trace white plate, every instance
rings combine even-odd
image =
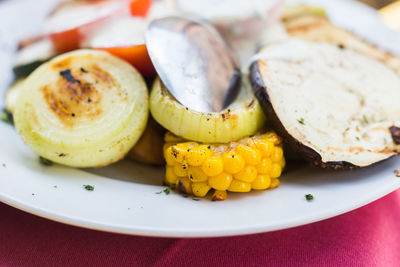
[[[246,194],[231,194],[229,200],[224,202],[197,201],[174,194],[155,194],[165,188],[160,186],[164,170],[124,161],[106,168],[95,170],[79,170],[58,166],[46,167],[39,164],[37,156],[24,145],[13,128],[0,122],[0,201],[34,214],[58,221],[78,226],[113,232],[141,235],[173,237],[203,237],[247,234],[277,230],[302,225],[335,216],[362,206],[383,196],[400,187],[400,179],[395,177],[393,171],[400,166],[400,158],[392,159],[372,167],[350,172],[332,172],[302,166],[292,167],[282,178],[282,185],[276,190]],[[49,0],[33,1],[14,0],[0,6],[0,45],[2,45],[0,76],[4,92],[5,81],[11,77],[10,70],[12,59],[10,52],[18,37],[31,30],[26,26],[38,27],[40,20],[29,22],[41,12],[31,12],[35,6],[41,6]],[[304,194],[312,193],[316,199],[312,202],[305,201]],[[93,185],[96,189],[92,192],[84,189],[82,185]]]

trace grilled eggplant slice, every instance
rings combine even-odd
[[[356,36],[352,33],[344,29],[335,26],[329,21],[328,17],[324,16],[323,10],[316,8],[305,6],[294,6],[296,7],[288,8],[282,18],[283,25],[286,31],[288,36],[310,41],[328,43],[334,44],[343,49],[352,49],[381,61],[398,72],[400,72],[400,58],[380,49]]]
[[[41,156],[54,162],[73,167],[99,167],[107,165],[122,159],[135,144],[145,129],[148,113],[148,93],[146,85],[141,75],[130,65],[124,61],[105,52],[90,50],[77,50],[54,58],[36,69],[23,83],[14,112],[15,126],[25,143]]]
[[[312,42],[296,39],[293,39],[265,47],[260,51],[259,60],[252,64],[250,76],[253,88],[267,114],[269,121],[292,149],[299,153],[302,157],[316,166],[335,169],[349,169],[368,166],[398,154],[400,149],[392,130],[400,127],[400,106],[397,101],[400,97],[400,73],[382,62],[366,55],[334,44]]]

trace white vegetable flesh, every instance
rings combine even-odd
[[[391,126],[400,126],[400,73],[379,61],[349,49],[345,49],[336,45],[296,40],[290,40],[282,43],[265,47],[260,53],[258,66],[272,106],[282,125],[288,133],[302,144],[316,151],[322,158],[322,162],[338,162],[343,161],[351,163],[357,166],[367,166],[395,155],[400,151],[400,146],[395,144],[389,130]]]
[[[139,73],[129,64],[105,52],[88,50],[78,50],[57,57],[39,67],[24,81],[14,113],[15,126],[26,144],[41,156],[60,164],[75,167],[98,167],[107,165],[119,160],[132,148],[141,135],[145,128],[148,115],[148,94],[145,82]]]
[[[255,134],[258,131],[265,125],[265,116],[249,85],[243,85],[236,100],[224,111],[217,113],[203,113],[195,111],[185,107],[176,101],[167,91],[158,78],[153,85],[150,100],[150,106],[152,115],[157,122],[174,134],[189,140],[194,141],[212,143],[226,143],[238,140],[244,137]]]

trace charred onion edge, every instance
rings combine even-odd
[[[253,90],[263,109],[266,114],[268,120],[271,124],[276,132],[282,137],[284,141],[292,150],[300,155],[304,159],[312,165],[320,167],[327,169],[336,170],[351,170],[361,168],[353,164],[345,161],[332,162],[322,162],[322,159],[319,153],[309,147],[304,145],[289,134],[283,126],[274,110],[273,106],[269,97],[266,85],[264,83],[260,72],[259,71],[259,61],[253,62],[250,67],[250,73],[249,77]]]

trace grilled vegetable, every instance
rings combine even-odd
[[[400,72],[400,58],[393,55],[370,44],[346,30],[339,28],[332,24],[326,16],[324,11],[318,8],[303,6],[295,6],[287,10],[283,16],[283,24],[289,36],[298,38],[314,42],[321,42],[334,44],[344,49],[351,49],[376,59],[382,62],[395,70],[395,71]]]
[[[143,163],[155,165],[162,165],[165,163],[163,155],[164,136],[165,130],[157,123],[149,115],[149,118],[146,129],[141,137],[129,153],[128,157],[136,161]]]
[[[24,81],[14,113],[15,126],[26,144],[41,156],[59,164],[76,167],[98,167],[107,165],[122,159],[137,141],[143,132],[146,124],[148,113],[148,95],[146,85],[143,79],[137,71],[127,63],[105,52],[86,50],[78,50],[57,57],[39,67]]]
[[[254,91],[268,115],[269,120],[282,138],[297,152],[314,165],[334,169],[349,169],[368,166],[396,155],[400,152],[400,147],[396,142],[391,129],[400,127],[400,114],[397,101],[400,97],[400,73],[396,72],[387,64],[339,45],[312,42],[295,39],[265,47],[260,51],[259,60],[251,66],[251,79]]]
[[[263,127],[265,123],[265,117],[259,104],[252,92],[250,86],[243,85],[236,100],[225,110],[219,113],[203,113],[195,111],[185,107],[176,101],[173,97],[165,88],[158,78],[154,83],[150,98],[150,108],[154,119],[169,131],[188,140],[211,143],[226,143],[237,140],[255,133]]]
[[[70,1],[64,2],[57,7],[50,16],[47,21],[44,28],[44,34],[50,37],[57,51],[61,53],[73,50],[79,48],[82,40],[84,39],[86,35],[100,26],[103,26],[105,22],[112,17],[117,15],[121,17],[124,16],[145,16],[151,5],[151,0],[126,0],[122,1],[108,0],[97,0],[95,1]]]
[[[13,71],[16,77],[16,78],[25,77],[31,73],[38,67],[45,62],[49,60],[53,57],[57,55],[54,47],[50,39],[43,38],[23,47],[17,52],[15,66],[13,67]]]
[[[147,23],[143,18],[127,17],[123,17],[121,18],[115,18],[108,21],[107,25],[104,25],[90,34],[86,36],[82,42],[82,47],[92,48],[106,51],[129,62],[131,64],[143,75],[147,76],[151,76],[156,74],[153,66],[147,51],[144,39],[144,34],[147,27]]]
[[[23,84],[24,78],[20,78],[22,79],[17,80],[8,90],[6,94],[6,104],[5,108],[8,113],[12,114],[14,111],[19,99],[19,94],[21,90]]]
[[[262,190],[276,188],[279,184],[278,176],[279,178],[285,165],[285,161],[281,144],[281,139],[273,132],[266,133],[252,137],[243,138],[237,142],[233,142],[226,144],[201,144],[194,142],[187,142],[169,133],[167,134],[165,139],[164,154],[167,165],[166,170],[165,183],[169,185],[174,185],[181,192],[187,194],[192,194],[199,197],[205,197],[210,190],[215,190],[214,195],[211,197],[215,200],[225,200],[227,195],[225,191],[238,192],[248,192],[252,190]]]

